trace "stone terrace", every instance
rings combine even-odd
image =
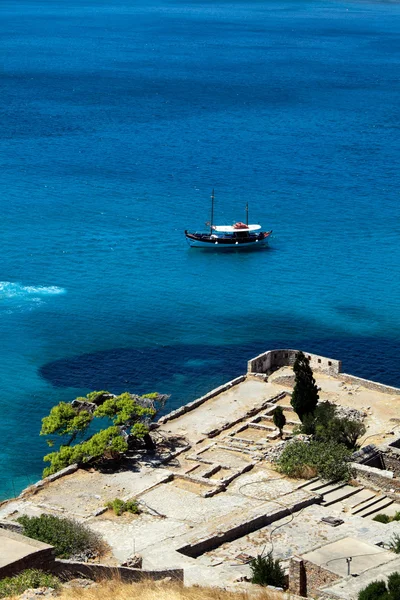
[[[110,563],[118,564],[137,552],[143,556],[143,569],[185,568],[185,583],[236,587],[241,578],[249,575],[248,557],[273,549],[275,556],[288,560],[291,556],[304,554],[325,543],[349,536],[371,544],[387,541],[400,528],[397,523],[386,525],[352,514],[350,496],[361,493],[354,505],[363,501],[374,502],[374,492],[314,480],[308,483],[290,480],[273,471],[270,459],[282,443],[272,420],[273,411],[278,404],[283,407],[287,420],[283,438],[289,438],[299,420],[289,404],[294,372],[284,366],[267,376],[252,374],[238,378],[206,396],[160,420],[159,427],[153,434],[157,444],[157,455],[140,456],[122,471],[109,474],[80,469],[53,482],[40,484],[0,507],[0,519],[12,521],[20,514],[39,514],[43,512],[74,517],[101,533],[109,544],[113,555]],[[398,426],[394,420],[400,406],[400,394],[372,389],[344,378],[339,374],[314,371],[322,398],[365,412],[368,434],[378,439],[391,438],[388,432]],[[140,515],[115,516],[105,508],[105,502],[117,497],[124,499],[137,498],[143,511]],[[320,520],[327,516],[336,516],[345,522],[336,529]]]

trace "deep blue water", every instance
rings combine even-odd
[[[392,2],[290,1],[268,0],[239,1],[119,0],[24,0],[1,3],[0,185],[2,248],[0,295],[0,496],[13,494],[40,476],[46,445],[38,435],[40,420],[54,403],[97,389],[164,392],[171,394],[170,409],[245,371],[247,360],[261,351],[278,346],[300,347],[342,359],[345,371],[400,386],[398,343],[400,331],[399,123],[400,5]],[[244,219],[244,205],[249,200],[252,219],[275,231],[270,250],[255,252],[212,253],[187,248],[182,230],[201,228],[209,216],[211,187],[216,189],[216,223]]]

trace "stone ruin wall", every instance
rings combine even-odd
[[[332,376],[340,377],[340,380],[348,384],[361,386],[368,389],[391,394],[400,394],[400,388],[398,388],[344,373],[342,373],[342,361],[302,351],[309,360],[312,369],[324,372]],[[248,365],[247,374],[270,374],[281,367],[293,365],[297,354],[300,350],[292,349],[275,349],[263,353],[248,361]]]
[[[269,374],[281,367],[293,365],[299,350],[291,349],[278,349],[271,350],[259,355],[248,362],[248,374],[264,373]],[[341,374],[341,361],[310,353],[304,352],[305,356],[309,359],[311,368],[317,370],[323,371],[333,375]]]
[[[315,597],[320,597],[321,592],[320,588],[333,583],[342,577],[309,561],[296,557],[290,559],[289,570],[289,592],[298,596],[306,597],[310,596]]]

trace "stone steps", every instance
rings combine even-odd
[[[352,497],[343,501],[348,509],[353,510],[361,504],[373,499],[377,494],[376,492],[363,488],[358,488],[358,492]]]
[[[303,486],[306,490],[314,492],[323,496],[324,495],[334,491],[346,485],[344,482],[337,482],[322,480],[318,478],[318,479],[310,481],[307,485]]]
[[[328,493],[323,495],[322,505],[327,507],[341,502],[346,499],[355,495],[359,492],[359,488],[354,487],[349,485],[345,485],[341,487]]]
[[[380,495],[375,497],[375,499],[369,502],[364,506],[360,505],[354,511],[353,509],[352,514],[362,517],[367,517],[371,515],[379,514],[383,509],[393,504],[393,500],[384,495]]]

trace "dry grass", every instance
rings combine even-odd
[[[191,587],[185,587],[172,584],[148,582],[133,584],[122,583],[118,581],[106,581],[94,587],[88,588],[63,588],[61,592],[57,597],[61,600],[283,600],[285,595],[266,590],[261,590],[255,587],[254,591],[244,592],[229,592],[215,588]]]

